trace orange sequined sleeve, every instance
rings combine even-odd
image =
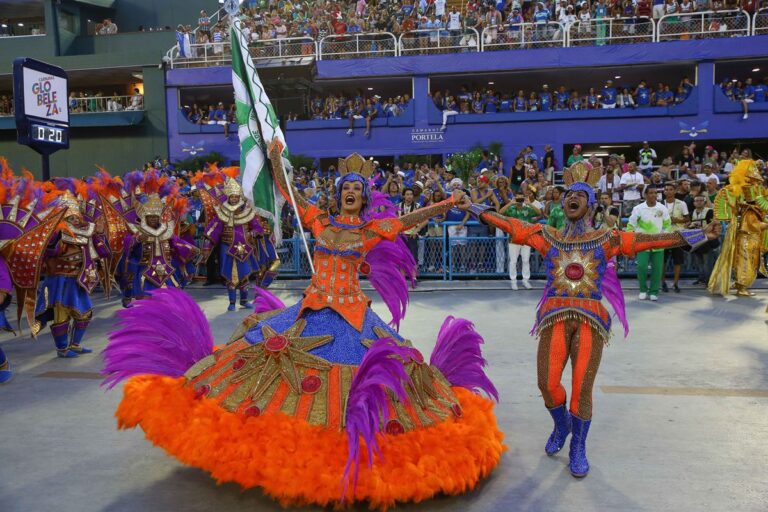
[[[619,239],[619,243],[614,245],[615,248],[611,252],[610,256],[622,255],[630,257],[634,257],[639,252],[655,249],[664,249],[689,246],[693,249],[697,248],[707,240],[703,231],[698,229],[684,230],[666,233],[648,234],[633,232],[615,232]]]
[[[492,211],[485,211],[480,216],[480,220],[505,232],[510,235],[510,242],[516,244],[529,246],[544,255],[551,246],[544,238],[541,233],[541,225],[537,224],[530,224],[514,218],[504,216]]]
[[[433,205],[420,208],[409,214],[403,216],[399,218],[401,225],[400,231],[406,230],[418,225],[432,218],[442,214],[448,211],[456,204],[455,200],[451,197]]]
[[[293,196],[295,200],[294,204],[299,214],[302,224],[312,230],[314,235],[314,221],[325,212],[308,202],[304,196],[291,184],[286,181],[282,161],[282,147],[278,144],[273,144],[270,148],[270,160],[272,164],[273,174],[276,185],[287,202],[292,203],[288,187],[292,188]]]

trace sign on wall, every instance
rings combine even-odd
[[[14,102],[17,133],[17,141],[21,144],[29,146],[43,156],[43,179],[49,179],[49,155],[58,150],[69,148],[69,123],[67,74],[61,68],[29,58],[19,58],[14,61]]]

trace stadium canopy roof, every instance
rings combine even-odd
[[[116,2],[115,0],[74,0],[75,3],[80,3],[94,6],[102,8],[112,8]]]

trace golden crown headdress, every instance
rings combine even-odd
[[[81,215],[82,211],[81,202],[68,190],[60,196],[58,201],[58,205],[66,210],[65,217],[72,215]]]
[[[597,184],[601,176],[601,172],[600,168],[587,165],[585,162],[581,161],[575,163],[564,170],[563,175],[564,182],[568,187],[575,183],[580,182],[586,183],[594,188]]]
[[[150,194],[145,202],[138,205],[136,209],[136,213],[141,219],[151,215],[162,216],[163,212],[165,208],[165,204],[158,194]]]
[[[223,190],[225,196],[228,197],[232,195],[236,195],[238,196],[242,195],[242,188],[240,184],[236,180],[232,178],[227,178],[224,185]]]
[[[375,170],[375,166],[372,160],[367,160],[361,155],[357,153],[353,153],[347,157],[339,160],[338,169],[341,176],[351,173],[355,173],[361,175],[364,179],[369,179]]]

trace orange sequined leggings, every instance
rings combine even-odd
[[[570,408],[571,413],[586,421],[592,418],[592,390],[600,362],[604,343],[603,336],[587,322],[576,320],[559,320],[540,331],[537,359],[538,384],[547,408],[558,407],[566,402],[566,391],[561,383],[562,373],[570,356],[572,369],[572,386]]]

